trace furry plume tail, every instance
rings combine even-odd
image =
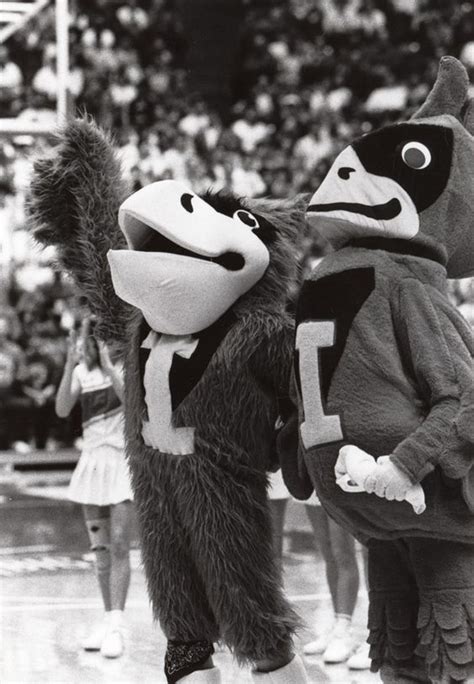
[[[125,339],[130,308],[115,295],[106,256],[109,249],[125,248],[125,241],[117,223],[118,208],[129,192],[122,176],[121,166],[110,140],[91,120],[79,119],[71,122],[59,133],[56,146],[51,157],[40,159],[35,163],[28,206],[31,230],[35,238],[42,244],[56,246],[60,263],[73,277],[80,291],[87,299],[91,312],[98,317],[97,335],[103,339],[117,343]]]

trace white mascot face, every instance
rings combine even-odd
[[[196,333],[208,327],[221,317],[235,302],[261,279],[268,266],[270,258],[268,249],[253,231],[259,226],[258,219],[243,208],[230,217],[217,211],[183,184],[176,181],[161,181],[146,186],[129,197],[122,205],[119,212],[119,224],[126,238],[129,249],[109,251],[108,256],[114,288],[120,298],[141,310],[149,326],[157,332],[172,335],[186,335]]]

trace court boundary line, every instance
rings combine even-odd
[[[57,602],[49,600],[42,603],[37,600],[33,601],[29,604],[25,601],[14,605],[15,598],[8,597],[7,599],[12,605],[7,605],[2,600],[2,612],[15,612],[49,610],[55,611],[68,610],[86,610],[95,609],[102,610],[102,605],[100,601],[84,601],[79,599],[63,600],[63,602]],[[330,592],[319,592],[312,594],[290,595],[286,596],[288,600],[295,603],[303,602],[307,602],[330,599]],[[138,600],[128,600],[127,607],[141,608],[150,607],[149,601]]]

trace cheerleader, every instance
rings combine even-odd
[[[356,670],[370,669],[369,646],[366,642],[359,644],[355,641],[352,630],[352,619],[357,600],[359,587],[359,572],[357,563],[355,541],[352,535],[328,517],[315,493],[305,503],[306,513],[311,524],[316,542],[323,556],[325,562],[327,583],[330,591],[334,616],[332,626],[326,631],[315,630],[318,634],[317,638],[304,646],[304,654],[309,655],[321,655],[326,664],[346,663],[349,669]],[[363,548],[364,568],[367,560],[366,552]],[[315,624],[319,618],[315,615]]]
[[[64,418],[68,416],[79,399],[81,404],[83,436],[82,452],[69,486],[69,498],[82,505],[91,547],[95,554],[97,575],[105,611],[104,618],[83,643],[83,648],[88,651],[100,651],[103,656],[109,658],[121,657],[124,649],[123,628],[123,615],[130,579],[130,561],[129,557],[132,493],[124,450],[122,397],[123,393],[122,371],[113,363],[105,346],[93,338],[91,321],[85,321],[79,339],[73,330],[70,335],[66,364],[56,398],[55,408],[58,416]]]

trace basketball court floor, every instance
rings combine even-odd
[[[64,491],[57,487],[42,487],[35,490],[4,490],[0,498],[1,525],[0,530],[0,644],[0,680],[4,684],[38,684],[42,682],[68,684],[165,684],[162,666],[166,643],[158,626],[153,624],[137,544],[132,551],[132,581],[126,613],[127,631],[125,656],[116,660],[106,660],[98,654],[83,652],[80,647],[81,639],[102,613],[94,573],[92,556],[89,552],[79,508],[64,499]],[[330,621],[331,611],[323,561],[311,542],[310,532],[300,506],[291,503],[287,518],[284,565],[285,589],[308,627],[298,636],[297,647],[300,652],[304,642],[314,638],[311,629],[316,620],[321,630]],[[380,682],[379,676],[366,672],[350,672],[345,665],[325,665],[320,657],[304,657],[312,683],[368,684]],[[223,671],[223,684],[251,683],[250,672],[237,667],[228,650],[217,651],[215,659]],[[367,603],[365,592],[362,588],[355,616],[355,634],[364,640]]]

